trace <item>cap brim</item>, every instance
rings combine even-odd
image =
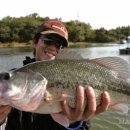
[[[64,47],[68,47],[68,41],[64,38],[65,37],[60,34],[52,30],[48,30],[50,31],[44,31],[40,33],[44,35],[51,34],[56,34],[60,36],[63,40],[63,42],[62,46]]]

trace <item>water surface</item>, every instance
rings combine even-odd
[[[92,125],[91,130],[129,130],[130,128],[130,110],[129,108],[129,113],[127,114],[120,113],[110,110],[101,114],[97,116],[92,119]],[[11,69],[13,68],[17,68],[21,66],[22,66],[22,62],[25,58],[25,56],[29,56],[33,57],[31,50],[25,49],[25,50],[9,48],[5,48],[7,49],[0,49],[0,72],[6,71]],[[119,55],[119,46],[117,45],[113,46],[101,47],[83,48],[77,49],[72,49],[72,50],[82,54],[81,55],[85,58],[89,58],[89,59],[102,57],[111,56],[116,56],[120,57],[124,59],[128,62],[130,63],[130,55]],[[129,107],[130,109],[130,106]]]

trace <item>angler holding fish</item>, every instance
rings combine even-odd
[[[68,33],[65,27],[61,22],[55,21],[48,21],[40,26],[39,25],[38,31],[34,37],[34,45],[33,43],[34,50],[34,54],[35,58],[32,59],[28,57],[23,62],[25,66],[21,68],[14,70],[10,74],[6,73],[0,74],[0,94],[1,98],[0,103],[4,103],[0,107],[0,120],[1,124],[5,122],[7,117],[7,121],[5,130],[64,130],[68,129],[79,130],[88,130],[90,125],[89,124],[89,120],[94,116],[108,109],[110,102],[110,97],[106,91],[102,93],[102,91],[107,90],[112,84],[111,92],[116,91],[114,87],[118,85],[118,78],[114,83],[114,78],[115,72],[111,73],[107,67],[107,64],[110,59],[96,59],[92,61],[88,60],[78,59],[72,60],[71,56],[65,54],[66,60],[63,60],[65,56],[61,56],[62,50],[59,54],[59,51],[67,47],[68,47]],[[122,87],[123,87],[123,82],[127,88],[127,83],[122,81]],[[95,91],[99,96],[96,100]],[[118,62],[115,57],[112,61],[113,63],[116,59],[116,62]],[[125,88],[121,95],[126,93]],[[105,61],[104,66],[102,65],[102,61]],[[97,73],[97,75],[93,74],[93,71]],[[105,86],[106,79],[108,84]],[[111,78],[108,81],[106,77]],[[123,89],[119,87],[118,91]],[[13,105],[13,108],[7,105]],[[75,53],[74,57],[78,57]],[[88,85],[94,85],[91,87]],[[96,104],[97,101],[99,105]],[[84,70],[88,70],[87,72]],[[121,60],[118,61],[122,62]],[[113,82],[110,81],[113,80]]]

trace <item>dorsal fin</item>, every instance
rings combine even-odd
[[[90,61],[106,68],[111,70],[116,73],[119,78],[125,79],[129,79],[130,77],[130,66],[127,61],[126,61],[123,59],[119,57],[102,57],[104,58],[99,58],[93,59]]]
[[[56,59],[60,59],[64,60],[67,59],[65,60],[79,59],[83,59],[82,55],[79,53],[70,49],[66,49],[68,48],[64,49],[61,49],[58,54],[57,53]]]

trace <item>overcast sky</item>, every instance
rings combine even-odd
[[[47,16],[53,19],[54,18],[62,18],[62,21],[78,20],[82,22],[88,23],[93,27],[91,28],[95,29],[103,27],[107,29],[115,28],[119,26],[126,26],[130,25],[130,0],[0,0],[0,19],[7,16],[16,17],[25,16],[33,13],[37,13],[42,17],[47,17]]]

